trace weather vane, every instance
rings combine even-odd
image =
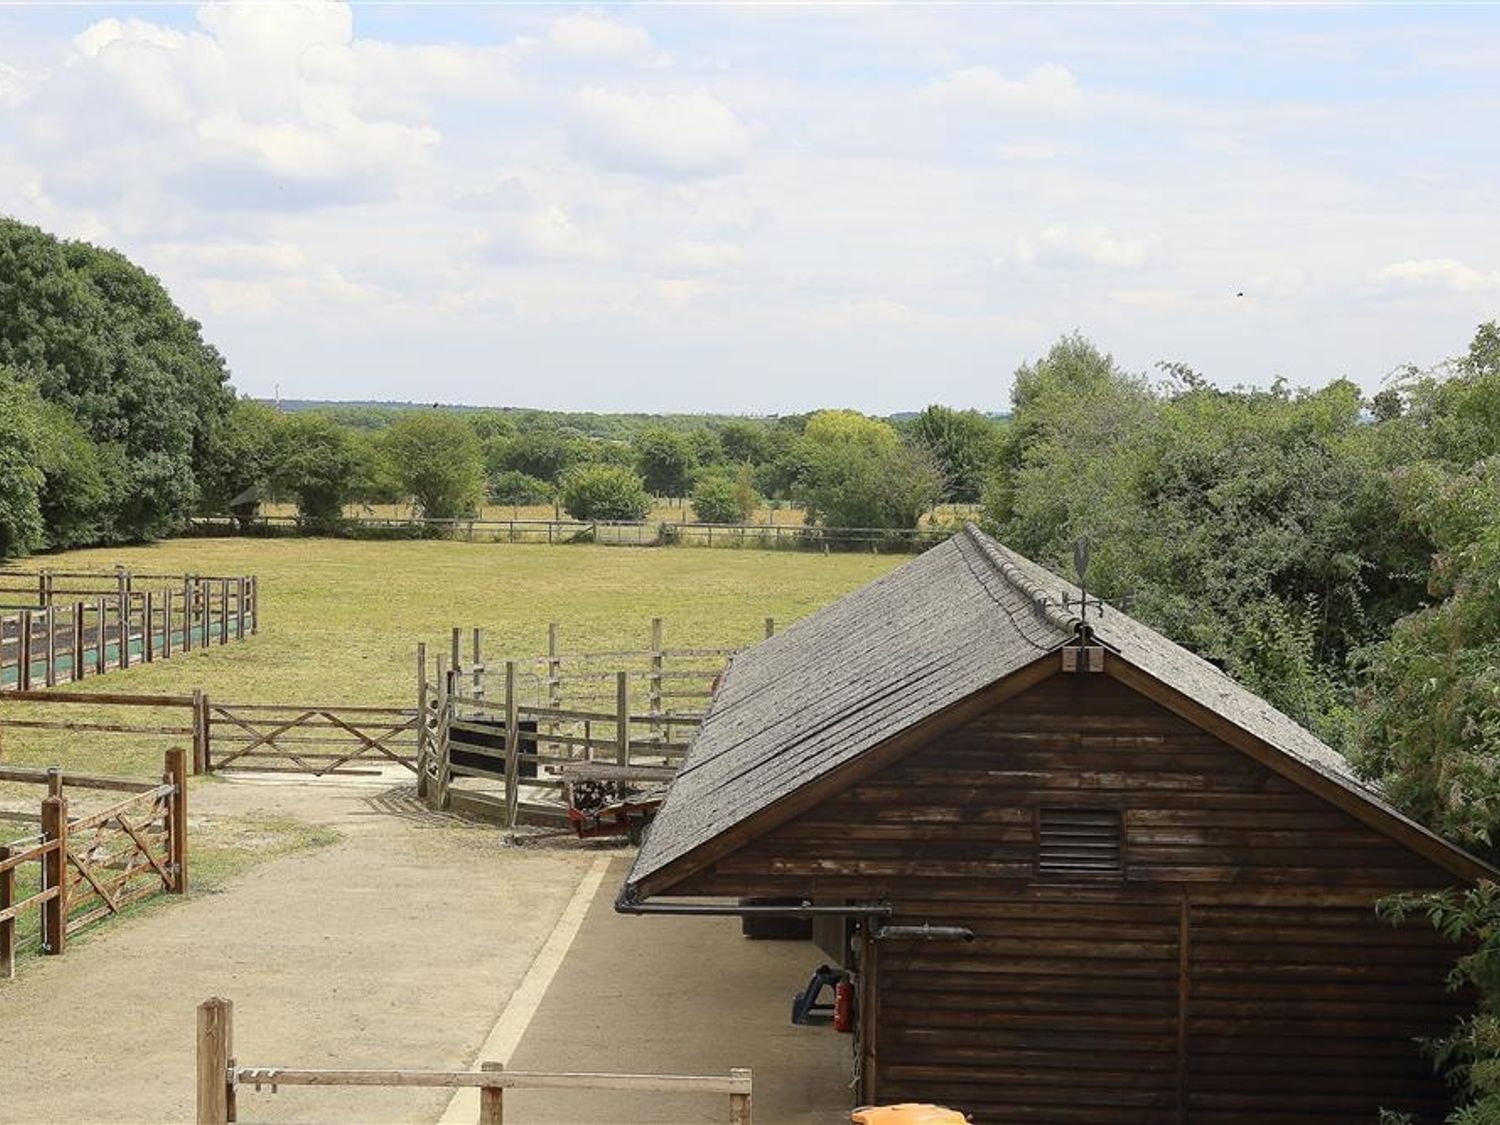
[[[1075,572],[1077,576],[1080,592],[1079,598],[1075,600],[1064,594],[1063,603],[1064,608],[1070,610],[1076,607],[1080,613],[1081,621],[1086,622],[1090,606],[1097,608],[1100,617],[1104,612],[1104,602],[1096,597],[1090,600],[1087,590],[1087,572],[1090,559],[1091,542],[1086,536],[1075,540],[1073,552]]]

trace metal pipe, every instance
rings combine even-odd
[[[840,906],[826,905],[815,905],[805,901],[796,905],[743,905],[736,903],[653,902],[636,900],[624,891],[615,899],[614,908],[617,913],[634,915],[699,916],[775,916],[790,917],[847,916],[889,917],[893,909],[887,904],[860,904]]]

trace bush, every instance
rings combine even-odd
[[[489,477],[487,493],[491,503],[518,506],[549,504],[554,500],[555,490],[549,482],[515,470],[503,470]]]
[[[692,489],[691,500],[695,521],[705,523],[745,523],[759,505],[759,498],[755,491],[749,469],[745,468],[735,475],[722,472],[705,473]]]
[[[651,502],[640,477],[623,467],[606,465],[585,465],[569,471],[564,478],[561,495],[562,507],[572,518],[583,520],[625,521],[642,519],[650,509]]]

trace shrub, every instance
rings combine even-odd
[[[758,506],[759,498],[755,491],[748,468],[735,475],[722,472],[704,473],[692,489],[691,500],[695,520],[704,523],[745,523]]]
[[[383,440],[388,466],[424,517],[437,519],[461,518],[473,514],[484,493],[484,469],[480,441],[472,427],[457,415],[438,411],[421,411],[406,414],[386,431]]]
[[[562,507],[573,518],[583,520],[637,520],[643,518],[651,508],[651,501],[639,476],[624,467],[605,465],[584,465],[569,471],[564,478],[561,494]]]
[[[491,503],[519,506],[547,504],[553,502],[554,488],[549,482],[515,470],[503,470],[492,475],[488,482],[488,497]]]

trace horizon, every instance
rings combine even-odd
[[[1477,324],[1500,315],[1497,158],[1475,133],[1500,107],[1497,8],[760,7],[134,4],[0,7],[0,211],[59,235],[114,247],[156,275],[228,359],[237,390],[258,398],[366,401],[420,398],[558,412],[798,414],[831,402],[880,416],[916,410],[922,401],[1003,413],[1015,368],[1078,330],[1132,372],[1184,361],[1220,387],[1314,386],[1349,377],[1369,395],[1406,364],[1428,366],[1460,352]]]

